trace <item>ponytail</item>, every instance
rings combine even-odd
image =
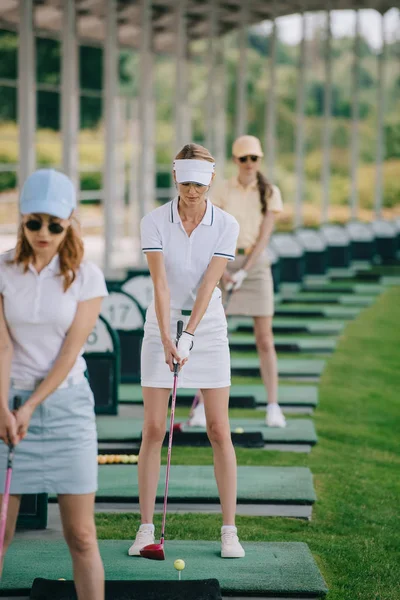
[[[261,212],[264,216],[267,211],[267,199],[271,197],[273,193],[273,189],[272,186],[262,173],[259,170],[257,173],[257,184],[260,196]]]

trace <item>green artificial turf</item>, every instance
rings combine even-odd
[[[306,466],[312,470],[318,501],[315,506],[313,519],[310,523],[284,518],[238,517],[237,522],[242,541],[303,542],[308,544],[330,588],[329,600],[398,600],[400,575],[399,549],[400,545],[400,513],[398,509],[400,493],[400,421],[399,417],[400,361],[399,327],[400,319],[400,288],[396,287],[386,291],[373,306],[363,311],[356,320],[348,324],[340,339],[337,349],[328,361],[320,382],[320,402],[314,418],[319,440],[310,455],[261,451],[239,448],[235,449],[239,465]],[[168,517],[168,535],[174,539],[217,540],[221,521],[218,515],[172,515]],[[138,523],[138,515],[101,515],[96,516],[100,538],[132,539],[132,531]],[[173,452],[173,464],[212,464],[212,454],[209,448],[176,448]],[[155,520],[159,534],[160,515]],[[166,449],[162,460],[166,461]]]

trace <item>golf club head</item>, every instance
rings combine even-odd
[[[165,560],[164,545],[160,543],[156,544],[151,544],[144,547],[140,552],[141,557],[146,558],[152,560]]]

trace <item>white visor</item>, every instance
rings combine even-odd
[[[176,179],[178,183],[183,183],[190,182],[200,184],[206,186],[210,184],[215,168],[215,163],[204,160],[186,159],[174,160],[174,170],[176,174]]]

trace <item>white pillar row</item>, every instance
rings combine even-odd
[[[64,5],[62,31],[62,52],[61,75],[61,120],[62,142],[62,166],[63,170],[72,180],[79,194],[78,146],[79,124],[79,54],[76,30],[76,17],[75,0],[64,0]]]
[[[322,138],[323,153],[322,176],[322,223],[326,223],[329,218],[330,184],[331,170],[331,126],[332,104],[332,53],[331,44],[332,40],[331,19],[331,13],[327,10],[326,17],[327,20],[326,25],[325,55],[325,85],[324,108],[324,116]]]
[[[277,38],[278,33],[276,19],[272,20],[272,28],[270,36],[269,71],[268,95],[266,103],[266,125],[265,140],[267,177],[274,182],[274,176],[276,149],[276,60]]]
[[[117,98],[118,83],[117,79],[118,69],[117,38],[117,0],[109,0],[106,13],[106,32],[103,61],[104,76],[103,83],[103,111],[105,127],[105,161],[103,171],[103,180],[104,238],[104,269],[107,276],[112,268],[112,256],[115,234],[115,208],[114,204],[116,185],[116,146],[117,106],[116,102]]]
[[[226,80],[227,76],[225,66],[225,41],[223,37],[219,37],[216,42],[217,46],[216,51],[216,66],[215,89],[216,94],[215,99],[215,125],[214,129],[215,133],[215,153],[217,174],[219,178],[223,178],[225,175],[226,151],[226,138],[227,130],[226,107],[227,96],[226,87]]]
[[[189,141],[187,137],[188,99],[187,66],[187,0],[177,0],[176,7],[176,70],[175,93],[175,144],[174,153],[180,150],[183,145]]]
[[[376,158],[375,200],[375,218],[382,218],[383,199],[384,191],[384,174],[383,172],[385,153],[384,117],[385,113],[385,69],[386,47],[386,42],[385,19],[383,13],[381,16],[381,28],[382,46],[381,51],[378,57],[378,76],[377,119],[377,135]]]
[[[215,153],[215,146],[216,140],[215,129],[216,117],[215,119],[216,109],[216,64],[217,44],[218,28],[219,6],[218,0],[210,0],[209,5],[209,30],[207,60],[207,86],[205,104],[206,119],[205,144],[207,148],[211,153]]]
[[[355,17],[354,50],[352,81],[352,122],[351,145],[351,180],[350,207],[351,217],[354,221],[358,216],[358,206],[359,202],[358,183],[359,147],[359,110],[360,66],[360,33],[361,25],[360,10],[355,10]]]
[[[306,85],[306,31],[307,21],[306,13],[302,13],[302,36],[300,46],[298,73],[297,98],[296,133],[296,185],[295,196],[294,219],[294,227],[300,227],[303,223],[302,207],[304,192],[304,170],[305,124],[305,107]]]
[[[35,137],[36,125],[36,76],[35,53],[35,41],[33,25],[33,0],[20,0],[18,59],[18,114],[19,136],[19,164],[18,179],[20,189],[27,177],[35,170],[36,162]]]
[[[247,133],[247,48],[248,23],[249,19],[248,10],[248,5],[243,1],[240,16],[240,25],[238,33],[238,52],[239,50],[236,90],[236,124],[235,131],[236,137],[243,135]]]
[[[114,205],[114,213],[115,233],[114,242],[123,239],[125,232],[125,194],[126,184],[125,161],[125,145],[128,139],[127,122],[127,97],[117,96],[116,101],[116,157],[115,164],[116,174],[115,172],[116,185],[114,193],[115,200]]]
[[[139,146],[140,150],[139,157],[138,195],[139,205],[139,217],[141,218],[151,210],[154,202],[155,184],[154,180],[155,170],[155,129],[154,125],[155,117],[154,86],[154,68],[152,22],[152,0],[141,0],[141,32],[139,78]]]

